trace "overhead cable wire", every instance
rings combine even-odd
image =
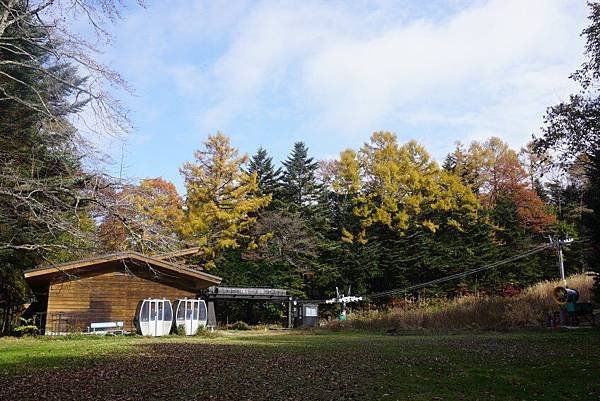
[[[523,253],[498,261],[463,272],[454,274],[444,277],[406,287],[378,292],[367,295],[366,298],[372,299],[392,295],[397,293],[409,291],[461,278],[484,271],[490,270],[503,265],[516,261],[537,253],[554,246],[551,242],[546,244],[541,244]]]

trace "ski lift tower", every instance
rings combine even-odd
[[[330,304],[340,304],[340,309],[339,320],[346,320],[347,316],[346,304],[351,303],[363,301],[363,297],[359,296],[350,296],[351,288],[349,285],[348,291],[348,295],[340,294],[337,286],[336,289],[336,297],[326,300],[325,303]]]

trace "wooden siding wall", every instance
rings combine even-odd
[[[180,298],[195,298],[195,293],[180,289],[154,281],[119,272],[108,272],[100,275],[81,278],[60,283],[51,284],[49,290],[46,329],[47,334],[62,332],[76,332],[85,331],[91,322],[124,321],[124,330],[131,331],[135,330],[134,321],[137,306],[140,300],[148,298],[165,298],[173,301]]]

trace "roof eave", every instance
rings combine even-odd
[[[197,271],[160,259],[155,258],[132,251],[104,255],[92,258],[86,259],[50,266],[31,269],[24,271],[24,275],[25,279],[30,279],[42,276],[94,265],[105,262],[109,262],[118,260],[131,259],[161,267],[206,281],[210,283],[219,284],[222,280],[222,278],[205,272]]]

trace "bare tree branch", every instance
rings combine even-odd
[[[38,90],[35,100],[25,99],[19,91],[13,90],[12,82],[21,85],[27,85],[11,72],[10,68],[24,68],[35,69],[49,78],[49,86],[53,85],[52,81],[71,87],[73,91],[71,105],[84,103],[80,96],[84,92],[88,97],[89,107],[93,114],[94,124],[86,123],[87,128],[96,133],[118,135],[131,127],[126,111],[105,87],[114,87],[131,93],[131,89],[119,74],[96,60],[100,50],[94,44],[70,31],[70,23],[76,20],[85,20],[95,35],[97,43],[110,43],[110,35],[105,25],[118,19],[125,4],[118,0],[50,0],[25,2],[14,0],[0,0],[0,49],[24,57],[22,61],[0,59],[0,73],[5,79],[0,81],[0,90],[3,95],[1,102],[13,101],[29,108],[35,112],[42,112],[49,117],[55,117],[62,112],[53,108],[50,98]],[[47,66],[66,64],[70,63],[88,78],[79,82],[70,82],[53,73]],[[34,62],[36,56],[30,52],[36,48],[45,51],[50,56],[42,68]],[[16,41],[23,41],[31,45],[31,49],[19,45]]]

